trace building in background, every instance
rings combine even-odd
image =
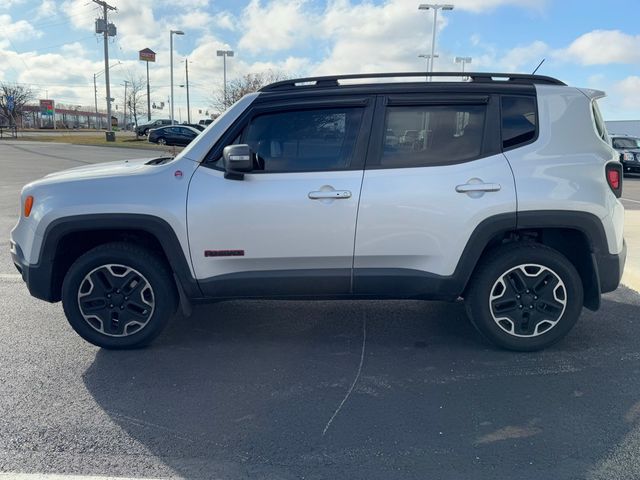
[[[623,121],[606,121],[605,123],[609,134],[626,135],[640,137],[640,120],[625,120]]]

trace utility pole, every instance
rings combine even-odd
[[[127,88],[129,81],[125,80],[124,83],[125,88],[124,101],[124,128],[126,131],[127,123],[127,104],[128,106],[127,99]]]
[[[108,11],[116,11],[116,8],[110,5],[106,1],[100,0],[93,0],[93,2],[99,5],[103,8],[103,18],[96,21],[96,33],[103,33],[104,49],[105,77],[106,89],[107,111],[107,141],[112,141],[111,106],[110,82],[109,71],[108,37],[117,35],[115,25],[108,23]]]
[[[94,92],[95,112],[95,122],[96,130],[98,130],[98,116],[97,95],[96,74],[94,72],[93,76],[94,88]]]
[[[186,58],[185,61],[186,86],[187,111],[187,115],[189,125],[191,123],[190,110],[189,90],[189,86],[188,65],[188,58]]]

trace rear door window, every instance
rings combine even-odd
[[[383,168],[400,168],[433,166],[465,162],[479,157],[482,151],[486,114],[486,105],[417,105],[415,106],[391,106],[386,108],[384,144],[379,166]]]

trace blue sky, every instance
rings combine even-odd
[[[109,43],[113,68],[112,83],[116,105],[122,99],[124,79],[144,74],[143,65],[137,61],[137,51],[148,46],[158,52],[158,62],[151,67],[152,101],[166,101],[169,90],[168,31],[172,28],[185,30],[186,35],[175,39],[175,84],[184,83],[184,57],[190,60],[192,110],[209,110],[213,92],[222,82],[222,60],[214,55],[217,48],[233,49],[237,56],[228,61],[229,77],[272,69],[291,75],[301,75],[371,71],[418,71],[425,67],[418,54],[430,52],[432,13],[416,9],[420,1],[406,0],[363,1],[353,0],[259,0],[245,1],[187,0],[180,2],[165,0],[110,0],[119,10],[111,18],[118,28],[118,36]],[[602,105],[607,120],[640,119],[640,34],[638,24],[639,5],[637,0],[611,0],[605,10],[596,1],[551,0],[451,0],[457,8],[439,17],[436,70],[459,69],[452,59],[456,56],[472,56],[472,70],[531,72],[542,58],[547,58],[539,73],[555,76],[571,84],[606,90],[609,96]],[[47,94],[59,103],[93,105],[93,74],[103,70],[101,41],[92,31],[98,7],[89,0],[4,0],[0,5],[0,80],[28,84],[41,99]],[[176,88],[176,108],[184,103],[184,89]],[[99,76],[99,103],[103,103],[103,75]]]

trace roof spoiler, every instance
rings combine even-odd
[[[606,92],[600,90],[584,88],[579,88],[579,91],[585,95],[585,96],[591,100],[595,100],[606,97]]]

